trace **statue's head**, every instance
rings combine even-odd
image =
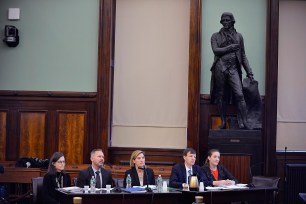
[[[235,23],[235,19],[232,13],[228,12],[224,12],[223,14],[222,12],[220,23],[226,28],[232,27]]]

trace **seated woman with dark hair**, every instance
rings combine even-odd
[[[210,149],[212,150],[209,150],[207,158],[202,168],[204,172],[210,181],[211,185],[214,186],[222,186],[233,185],[238,182],[236,178],[223,166],[219,164],[220,158],[220,154],[219,150],[215,149]]]
[[[72,184],[71,183],[70,176],[64,171],[65,165],[65,158],[63,153],[59,152],[55,152],[50,159],[48,170],[47,174],[44,176],[43,181],[43,192],[44,204],[56,204],[60,203],[54,198],[56,198],[56,194],[55,189],[59,188],[68,187]]]
[[[131,169],[130,169],[125,172],[124,182],[124,187],[126,187],[126,179],[128,175],[128,173],[131,177],[132,182],[132,186],[144,186],[148,184],[149,185],[155,185],[155,177],[154,172],[152,169],[148,168],[145,167],[145,156],[143,151],[139,150],[135,150],[131,155],[130,161],[130,165]]]

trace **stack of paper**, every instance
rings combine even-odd
[[[222,186],[211,187],[209,186],[205,188],[208,190],[223,190],[238,189],[245,189],[249,188],[245,185],[230,185],[228,186]]]
[[[84,189],[79,187],[74,186],[72,187],[68,187],[60,188],[61,191],[68,192],[72,192],[77,193],[75,192],[80,192]]]

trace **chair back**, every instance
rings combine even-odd
[[[257,176],[253,176],[252,179],[252,184],[256,187],[271,187],[278,188],[278,186],[280,178],[278,177],[273,177]]]
[[[43,177],[36,177],[32,178],[32,184],[33,200],[33,204],[36,204],[43,203]]]

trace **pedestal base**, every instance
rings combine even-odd
[[[233,154],[250,155],[251,157],[250,172],[251,170],[252,175],[262,175],[263,158],[262,157],[262,137],[261,130],[253,130],[227,129],[221,130],[210,130],[208,140],[208,149],[212,149],[214,148],[219,149],[222,154]]]

